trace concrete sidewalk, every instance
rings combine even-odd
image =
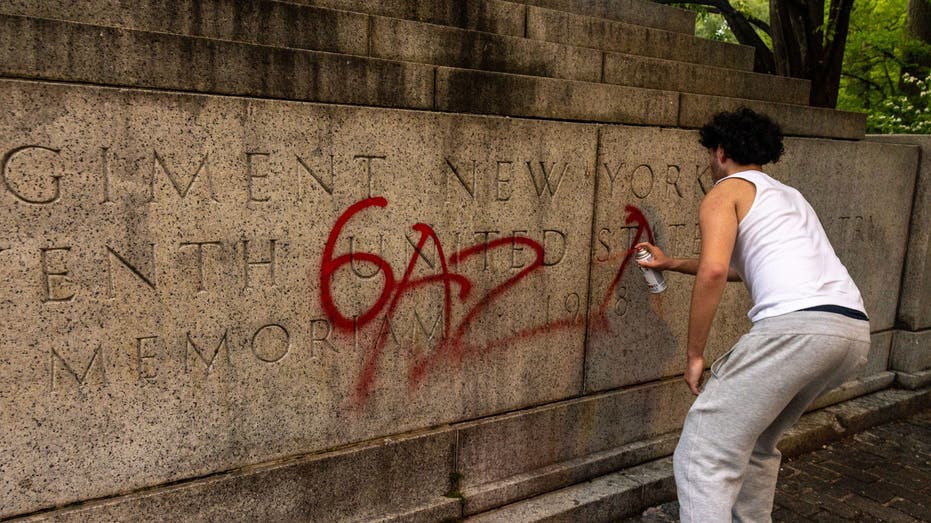
[[[931,408],[904,419],[876,426],[808,453],[783,460],[777,489],[773,518],[775,523],[852,521],[861,522],[931,522]],[[623,523],[654,523],[678,521],[678,507],[675,501],[648,509],[640,516],[623,520]]]

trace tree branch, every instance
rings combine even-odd
[[[739,43],[753,47],[755,51],[755,61],[754,68],[756,72],[772,74],[776,72],[775,59],[772,51],[759,36],[751,24],[751,20],[747,16],[733,7],[729,0],[691,0],[686,2],[670,0],[657,0],[658,3],[666,4],[697,5],[707,6],[717,10],[724,17],[727,24]],[[762,29],[763,25],[755,24]]]

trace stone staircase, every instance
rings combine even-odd
[[[14,293],[0,288],[0,316],[18,324],[42,324],[51,334],[32,338],[14,328],[0,332],[0,442],[0,489],[0,520],[55,521],[265,520],[270,521],[609,521],[670,497],[669,459],[690,397],[678,381],[682,321],[670,312],[688,306],[684,286],[670,285],[664,314],[640,296],[604,293],[617,268],[603,265],[636,227],[620,225],[624,204],[637,203],[661,235],[691,256],[705,164],[692,132],[718,111],[746,105],[774,116],[802,153],[782,163],[791,177],[809,157],[834,162],[861,185],[839,178],[808,182],[841,225],[870,223],[841,240],[863,254],[854,269],[862,271],[903,258],[908,215],[851,209],[899,209],[912,200],[906,175],[887,183],[873,172],[906,173],[918,157],[914,148],[863,142],[865,115],[808,107],[809,81],[753,73],[752,48],[695,38],[693,13],[641,0],[289,0],[9,0],[0,3],[0,101],[0,137],[4,145],[0,221],[16,222],[10,237],[0,235],[0,254],[21,256]],[[346,207],[376,193],[393,197],[391,221],[372,218],[346,237],[385,229],[420,254],[406,224],[429,224],[450,237],[511,230],[563,241],[564,271],[527,285],[507,313],[524,321],[544,302],[548,322],[552,295],[571,319],[553,328],[553,342],[512,318],[482,324],[530,331],[529,340],[505,338],[513,355],[477,357],[476,370],[457,368],[419,388],[409,386],[404,361],[381,362],[392,379],[375,383],[371,409],[360,414],[345,406],[358,386],[352,373],[365,365],[356,343],[328,352],[330,325],[310,295],[319,281],[299,263],[317,263],[331,225]],[[886,370],[896,299],[880,273],[863,287],[875,302],[878,335],[870,372],[883,380],[831,399],[837,401],[885,387],[893,377]],[[246,343],[257,356],[216,382],[222,344],[208,357],[194,327],[247,324]],[[108,356],[64,350],[53,335],[78,336],[89,344],[132,339],[130,372],[94,381]],[[715,341],[722,347],[745,327],[740,297],[727,294]],[[181,339],[183,371],[155,373],[155,342],[162,338]],[[619,311],[612,331],[598,332],[587,321],[603,298]],[[248,364],[286,366],[300,349],[313,354],[315,364],[263,375]],[[257,352],[256,343],[284,332],[287,357]],[[520,269],[520,250],[514,244],[504,274]],[[80,282],[80,270],[100,276],[100,290]],[[81,241],[100,250],[81,262]],[[219,274],[244,286],[219,285],[210,269]],[[288,248],[294,255],[277,267],[272,260]],[[267,260],[249,248],[270,243]],[[267,288],[249,292],[250,274]],[[205,364],[204,382],[189,378]],[[373,190],[373,169],[386,167]],[[74,309],[47,312],[46,302]],[[878,248],[861,248],[870,233]],[[101,300],[81,308],[85,295]]]
[[[752,73],[752,49],[691,37],[692,14],[657,4],[630,2],[528,2],[524,4],[493,0],[429,4],[436,9],[424,13],[417,3],[316,2],[290,3],[263,0],[139,1],[121,2],[7,2],[0,6],[0,38],[4,38],[0,63],[4,77],[343,104],[565,120],[695,128],[717,111],[746,104],[775,116],[790,135],[856,139],[863,137],[864,115],[807,107],[808,81]]]

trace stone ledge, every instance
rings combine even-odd
[[[574,521],[611,521],[634,513],[642,506],[643,486],[629,477],[626,473],[619,472],[597,478],[588,482],[570,487],[465,519],[468,523],[502,523]]]
[[[590,0],[586,1],[570,0],[508,0],[518,3],[581,15],[590,16],[638,25],[651,27],[690,35],[694,33],[696,14],[691,11],[643,0]]]
[[[178,2],[169,9],[166,5],[136,0],[123,4],[120,10],[93,11],[72,3],[39,3],[0,5],[0,12],[10,16],[44,19],[143,33],[163,33],[181,38],[189,37],[307,51],[319,51],[396,61],[591,82],[599,82],[643,88],[729,96],[740,96],[786,103],[808,104],[808,81],[723,69],[715,66],[613,53],[590,48],[395,18],[262,0],[237,3],[230,0],[211,0],[197,5],[190,0]],[[701,42],[679,39],[677,45],[702,48]],[[218,42],[212,46],[228,55],[231,51]]]
[[[832,390],[823,395],[819,398],[809,407],[808,412],[813,411],[873,392],[888,388],[896,379],[895,373],[886,371],[880,373],[851,380]]]
[[[627,54],[605,53],[604,82],[638,87],[669,90],[719,96],[738,96],[749,99],[807,106],[809,100],[810,82],[806,80],[727,69],[719,67],[655,58],[646,58]]]
[[[899,372],[895,373],[896,377],[895,381],[896,385],[906,389],[914,390],[931,385],[931,369],[926,370],[913,373]]]
[[[175,484],[144,489],[138,492],[85,502],[64,509],[49,511],[19,520],[24,522],[149,521],[310,521],[363,520],[425,522],[457,517],[460,513],[460,500],[442,496],[448,487],[455,442],[455,431],[445,431],[385,439],[342,450],[247,467]]]
[[[746,106],[766,113],[778,122],[786,135],[836,138],[858,140],[865,136],[866,114],[839,111],[828,109],[779,103],[750,101],[742,99],[683,93],[680,100],[679,126],[686,128],[699,128],[715,113],[726,110],[734,110],[741,106]]]
[[[529,6],[527,10],[526,33],[518,35],[535,39],[628,54],[722,67],[749,72],[754,69],[754,51],[752,47],[714,41],[683,33],[669,31],[584,15]]]
[[[653,459],[671,454],[678,440],[678,433],[675,433],[592,454],[525,473],[516,475],[502,480],[463,489],[464,513],[468,515],[487,511],[517,500],[524,499],[554,490]]]
[[[610,522],[626,515],[637,513],[648,507],[675,499],[675,490],[671,458],[664,458],[540,496],[467,518],[467,522],[516,522],[563,521]],[[785,435],[779,446],[785,456],[792,456],[817,449],[825,444],[877,425],[915,413],[931,406],[931,388],[915,391],[885,390],[838,405],[807,414]]]
[[[379,0],[286,0],[292,3],[301,4],[394,18],[413,20],[435,24],[452,26],[523,37],[525,5],[499,0],[436,0],[429,2],[417,0],[393,0],[388,2]]]
[[[0,76],[29,79],[87,83],[99,85],[176,90],[217,94],[375,106],[429,109],[432,105],[434,72],[431,66],[312,51],[305,51],[190,37],[126,30],[40,19],[0,15]]]
[[[364,14],[267,0],[179,0],[172,2],[137,0],[121,0],[117,8],[111,0],[89,0],[81,2],[62,0],[45,0],[41,2],[0,2],[0,14],[63,21],[131,30],[174,34],[272,46],[360,55],[365,55],[367,51],[368,16]]]
[[[766,109],[779,108],[789,131],[817,135],[834,123],[840,124],[845,113],[824,113],[805,107],[737,99],[681,95],[684,104],[680,112],[678,92],[441,67],[312,51],[287,49],[198,38],[92,26],[57,21],[0,15],[0,32],[11,40],[0,51],[3,75],[29,79],[89,83],[111,86],[176,90],[216,94],[411,109],[436,109],[441,111],[566,120],[675,127],[678,112],[700,118],[720,99]],[[843,137],[850,133],[839,125],[838,134]],[[815,116],[825,116],[826,128]],[[697,105],[692,100],[706,100]]]
[[[675,126],[678,93],[674,92],[644,89],[596,83],[578,82],[537,77],[445,68],[437,68],[436,109],[443,111],[593,122],[622,123],[646,125]]]
[[[921,372],[931,369],[931,330],[912,331],[896,330],[894,336],[889,367],[894,370],[912,374]]]

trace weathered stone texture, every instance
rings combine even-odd
[[[377,58],[442,65],[455,67],[593,82],[601,81],[602,53],[594,49],[570,46],[432,25],[381,17],[372,17],[369,55]]]
[[[0,317],[4,317],[0,383],[2,422],[4,515],[192,477],[432,425],[548,402],[578,394],[581,380],[590,233],[590,209],[596,130],[589,126],[208,97],[3,81],[1,131],[5,182],[0,218],[11,226],[0,237],[3,286],[0,290]],[[368,197],[367,204],[338,228],[337,217]]]
[[[869,140],[890,143],[908,144],[920,148],[920,165],[914,187],[914,200],[910,207],[912,216],[908,239],[908,254],[905,261],[904,272],[902,280],[899,315],[898,319],[910,330],[917,331],[931,328],[931,137],[918,135],[900,135],[888,136],[870,135]],[[931,352],[931,346],[924,349]]]
[[[895,334],[890,361],[890,369],[911,373],[915,373],[931,369],[931,330],[916,332],[897,330]]]
[[[436,87],[436,109],[457,113],[473,113],[604,122],[631,123],[650,125],[675,125],[678,96],[675,92],[643,89],[607,84],[558,80],[547,78],[458,69],[437,68]]]
[[[834,138],[851,139],[856,140],[864,137],[866,114],[847,112],[790,104],[758,102],[752,104],[739,98],[683,93],[680,100],[679,127],[698,128],[717,112],[734,110],[741,106],[750,106],[754,109],[766,113],[778,121],[787,135],[810,136],[828,136]]]
[[[195,480],[180,485],[157,488],[108,500],[102,500],[30,518],[22,521],[64,523],[94,521],[162,522],[167,520],[184,521],[294,521],[317,522],[348,521],[376,521],[433,522],[457,517],[460,513],[459,500],[443,496],[449,493],[451,467],[454,461],[455,432],[446,431],[431,434],[377,442],[348,450],[328,453],[317,457],[293,459]]]
[[[459,460],[464,486],[479,485],[638,441],[650,439],[675,431],[690,402],[689,392],[676,380],[574,400],[521,413],[466,425],[459,432]]]
[[[647,467],[643,482],[618,473],[595,481],[596,493],[571,485],[669,454],[692,397],[681,382],[691,278],[669,273],[666,293],[649,295],[629,249],[651,237],[671,255],[697,256],[700,245],[696,208],[712,182],[695,130],[716,110],[745,105],[771,112],[790,135],[861,138],[864,116],[805,107],[808,82],[752,74],[752,49],[695,39],[692,13],[639,0],[414,1],[410,0],[89,0],[81,2],[13,0],[0,4],[0,218],[0,415],[0,519],[24,514],[36,520],[436,521],[480,512],[559,488],[557,514],[533,501],[484,518],[545,517],[586,519],[619,514],[670,490],[669,480]],[[925,267],[927,172],[920,174],[909,251],[905,249],[919,147],[791,137],[786,158],[770,171],[808,196],[864,296],[874,332],[870,361],[858,377],[820,400],[825,405],[886,386],[896,377],[886,367],[918,375],[929,367],[923,333],[893,333],[897,318],[916,330],[931,327]],[[726,351],[747,328],[748,293],[738,284],[729,286],[711,334],[708,362]],[[896,287],[903,263],[907,271],[901,303]]]
[[[46,0],[39,2],[28,0],[9,0],[0,4],[0,14],[78,22],[84,24],[230,40],[275,46],[359,55],[365,55],[367,51],[367,16],[363,14],[297,5],[290,3],[262,0]]]
[[[626,54],[606,53],[604,67],[604,82],[641,87],[722,96],[738,96],[751,99],[794,104],[808,104],[810,81],[791,78],[738,71],[669,60],[643,58]]]
[[[898,300],[897,281],[905,258],[909,215],[901,210],[910,208],[919,153],[914,147],[862,142],[789,139],[786,143],[785,158],[772,166],[771,171],[780,179],[799,189],[815,208],[835,250],[862,292],[873,333],[894,328]],[[880,175],[876,173],[898,173],[894,175]]]
[[[620,21],[641,26],[652,27],[692,35],[694,31],[695,23],[695,13],[685,9],[662,5],[658,6],[646,0],[593,0],[585,2],[580,2],[573,0],[517,0],[517,2],[533,6],[604,19]]]
[[[527,11],[526,37],[535,39],[650,57],[723,67],[741,71],[752,71],[754,59],[752,47],[721,43],[695,37],[690,34],[659,30],[653,28],[543,8],[529,7]]]
[[[444,0],[427,2],[419,0],[294,0],[294,3],[365,13],[394,18],[407,19],[516,36],[524,36],[525,6],[515,2],[494,0]]]

